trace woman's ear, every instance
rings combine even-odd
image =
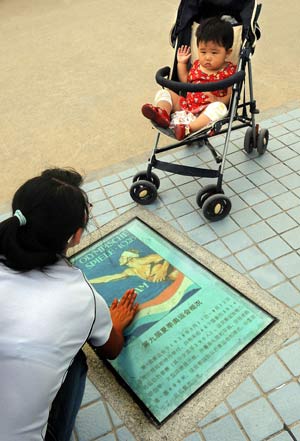
[[[68,241],[67,249],[75,246],[79,244],[84,230],[81,227],[77,229],[77,230],[71,237]]]

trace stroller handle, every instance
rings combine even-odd
[[[202,92],[213,91],[217,90],[224,89],[231,86],[236,83],[240,83],[244,80],[245,76],[245,71],[239,71],[227,78],[219,81],[202,84],[195,84],[179,82],[171,80],[164,78],[169,76],[171,71],[170,67],[166,66],[158,70],[155,77],[157,83],[164,87],[170,89],[175,92],[181,92],[179,91],[188,92]]]

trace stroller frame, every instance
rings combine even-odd
[[[237,72],[226,80],[204,84],[194,84],[182,83],[168,79],[172,70],[168,67],[161,68],[156,74],[156,83],[175,91],[213,91],[232,86],[232,94],[228,114],[225,118],[212,124],[208,129],[204,128],[197,132],[193,133],[181,141],[162,147],[158,147],[160,136],[160,131],[164,133],[164,130],[152,123],[159,131],[157,135],[154,147],[148,162],[147,169],[136,174],[133,178],[133,183],[130,189],[130,194],[134,201],[143,205],[147,205],[153,202],[157,197],[157,191],[160,185],[159,177],[151,169],[156,169],[180,175],[197,177],[216,178],[218,183],[204,186],[198,193],[196,199],[198,206],[203,209],[203,214],[209,221],[219,221],[228,215],[231,209],[231,202],[222,189],[222,185],[226,159],[230,140],[231,131],[247,127],[244,139],[244,151],[249,154],[256,148],[259,155],[265,154],[269,137],[268,129],[260,129],[255,120],[255,115],[259,113],[254,97],[252,75],[251,56],[254,50],[255,40],[252,34],[245,36],[240,52]],[[208,147],[218,167],[217,169],[205,169],[166,162],[156,159],[158,154],[186,145],[197,144],[200,148],[204,145]],[[219,135],[226,133],[223,154],[221,155],[210,143],[209,138]],[[251,21],[252,30],[256,27],[261,8],[254,0]],[[245,80],[247,66],[249,98],[246,102],[246,87]],[[242,104],[237,104],[243,89],[244,91]]]

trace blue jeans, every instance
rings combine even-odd
[[[87,370],[86,356],[81,349],[75,357],[73,362],[69,369],[65,379],[54,400],[49,414],[47,430],[45,438],[45,441],[69,441],[71,437],[73,428],[75,423],[76,416],[80,407],[85,387],[85,385]]]

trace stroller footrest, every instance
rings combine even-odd
[[[219,171],[217,170],[206,169],[193,167],[182,165],[164,162],[163,161],[155,160],[152,165],[157,169],[158,169],[172,173],[187,176],[206,177],[211,178],[218,177],[219,175]]]

